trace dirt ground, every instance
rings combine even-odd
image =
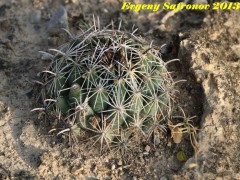
[[[160,11],[156,13],[146,11],[142,12],[119,11],[123,1],[103,0],[78,1],[72,0],[59,1],[45,0],[0,0],[0,7],[0,142],[0,179],[159,179],[163,180],[174,179],[236,179],[240,179],[240,81],[240,11],[181,11],[176,13],[169,11]],[[92,21],[92,14],[99,16],[103,26],[112,22],[117,25],[122,19],[122,26],[124,30],[131,31],[133,25],[139,29],[138,33],[159,47],[164,43],[174,43],[171,38],[173,34],[178,34],[182,40],[177,54],[172,53],[165,59],[179,58],[180,62],[169,65],[169,70],[174,71],[173,76],[175,81],[183,79],[187,80],[176,85],[176,89],[180,92],[177,96],[176,101],[184,110],[188,117],[197,116],[193,123],[198,129],[198,148],[195,153],[187,134],[179,145],[173,142],[169,133],[160,133],[155,147],[150,145],[146,156],[146,143],[139,148],[131,148],[123,157],[117,152],[105,152],[101,157],[97,147],[92,148],[80,141],[70,145],[67,138],[54,136],[46,132],[52,127],[47,127],[39,114],[29,112],[37,106],[38,87],[35,82],[38,78],[38,73],[46,67],[48,62],[39,51],[46,51],[50,48],[57,48],[64,40],[64,33],[52,35],[47,33],[47,26],[52,14],[60,5],[64,6],[68,13],[69,28],[71,32],[78,33],[83,20],[88,23]],[[187,162],[180,162],[175,155],[180,151],[184,151],[187,156]],[[36,10],[40,10],[41,14],[39,21],[33,23],[31,18]]]

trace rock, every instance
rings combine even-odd
[[[195,159],[194,158],[190,158],[185,162],[184,167],[184,168],[188,169],[189,168],[194,168],[198,166]]]
[[[119,160],[117,164],[119,165],[117,166],[122,166],[123,165],[122,160]]]
[[[116,165],[114,163],[111,168],[111,170],[115,170],[116,169]]]
[[[48,33],[52,34],[56,34],[60,32],[62,27],[63,28],[68,29],[68,18],[66,9],[62,6],[60,6],[52,16],[49,22],[48,23],[48,28],[47,26]]]
[[[171,147],[172,145],[173,144],[169,141],[167,144],[168,147]]]
[[[171,53],[172,51],[172,46],[169,44],[163,44],[160,48],[160,53],[165,56],[166,55]]]
[[[157,147],[160,143],[161,142],[159,138],[157,136],[154,141],[154,142]]]
[[[149,152],[151,148],[148,144],[145,148],[145,151],[148,152]]]
[[[236,45],[233,45],[231,48],[233,51],[238,57],[239,59],[240,57],[240,44]]]
[[[155,157],[159,157],[160,155],[160,153],[156,151],[154,154]]]
[[[228,27],[232,27],[234,22],[235,21],[229,20],[225,22],[224,25]]]
[[[30,23],[34,24],[38,24],[40,22],[41,18],[41,11],[39,10],[34,10],[31,15],[30,18]]]

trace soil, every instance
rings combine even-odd
[[[0,140],[0,179],[159,179],[163,180],[170,179],[240,179],[240,134],[239,130],[240,122],[240,28],[239,20],[240,11],[182,11],[174,13],[173,11],[160,11],[156,13],[145,11],[140,12],[120,11],[122,1],[102,0],[79,1],[71,0],[60,1],[42,0],[1,0],[0,5]],[[38,51],[46,51],[50,48],[56,48],[65,41],[66,36],[64,32],[52,35],[47,33],[47,25],[52,14],[60,5],[64,6],[68,13],[69,30],[77,34],[81,29],[82,22],[92,23],[92,14],[99,16],[102,26],[112,23],[117,26],[122,19],[122,30],[131,31],[134,24],[138,29],[138,34],[142,36],[160,48],[163,43],[171,44],[177,48],[164,58],[164,62],[176,58],[181,61],[169,64],[169,70],[173,72],[174,81],[187,80],[176,84],[176,103],[183,108],[187,117],[195,117],[192,123],[198,130],[197,138],[198,142],[195,148],[191,145],[189,135],[185,134],[181,144],[175,144],[168,133],[159,133],[155,140],[155,145],[144,143],[138,148],[131,146],[123,156],[117,151],[107,151],[100,155],[98,146],[92,147],[84,141],[70,142],[67,136],[60,137],[47,132],[54,126],[46,123],[41,114],[31,111],[37,104],[39,88],[36,84],[40,73],[50,62]],[[41,19],[36,23],[31,22],[31,17],[36,9],[41,11]],[[175,154],[183,150],[187,157],[187,162],[180,162]],[[175,35],[180,36],[180,41],[174,40]]]

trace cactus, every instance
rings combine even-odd
[[[65,44],[58,49],[52,49],[51,59],[51,63],[48,69],[44,71],[43,76],[45,94],[44,99],[56,99],[53,109],[51,105],[50,112],[58,108],[61,114],[61,119],[66,122],[71,121],[72,131],[79,134],[81,131],[85,131],[100,141],[102,148],[105,141],[108,146],[119,138],[123,131],[128,132],[127,138],[134,138],[134,133],[130,131],[136,127],[141,131],[143,136],[151,136],[150,129],[155,129],[155,125],[161,127],[167,123],[167,119],[170,113],[171,97],[168,87],[174,84],[169,72],[167,70],[166,65],[159,56],[157,50],[149,46],[145,41],[131,33],[127,33],[120,30],[99,29],[94,26],[74,38],[72,34],[70,41]]]

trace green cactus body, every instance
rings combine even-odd
[[[151,117],[155,117],[158,111],[159,105],[158,97],[157,96],[153,96],[152,98],[151,96],[151,99],[147,101],[146,105],[144,106],[143,113],[150,116]]]
[[[119,131],[121,127],[124,122],[127,122],[127,117],[126,112],[127,111],[123,112],[122,111],[118,109],[115,109],[110,112],[112,113],[110,117],[112,120],[112,129],[115,130]]]
[[[156,93],[160,87],[162,80],[158,78],[160,77],[156,75],[154,70],[152,73],[147,73],[145,77],[144,78],[144,89],[146,92],[146,94],[150,95]]]
[[[153,128],[154,121],[153,118],[147,117],[144,121],[142,125],[142,130],[146,133],[148,133],[151,129],[152,128]]]
[[[56,99],[56,103],[54,107],[49,108],[50,112],[58,108],[61,112],[61,118],[65,123],[71,121],[71,130],[79,134],[81,130],[91,132],[100,139],[106,139],[111,142],[116,138],[122,137],[121,131],[127,132],[125,138],[134,138],[135,134],[131,128],[134,126],[143,131],[147,134],[153,127],[156,121],[161,121],[156,118],[169,115],[171,97],[167,92],[167,85],[173,84],[172,79],[160,57],[156,56],[158,51],[141,41],[137,36],[117,30],[111,29],[99,29],[96,27],[89,29],[63,46],[58,50],[54,50],[52,61],[43,78],[47,94],[46,99]]]
[[[83,81],[82,76],[82,72],[81,71],[77,69],[73,69],[69,74],[68,79],[68,84],[74,84],[75,83],[82,84]]]
[[[76,104],[83,103],[85,99],[86,98],[84,93],[80,86],[78,86],[80,85],[76,83],[72,85],[69,92],[69,101],[71,104],[74,103]]]
[[[66,114],[67,114],[70,109],[70,107],[67,101],[64,97],[60,96],[57,98],[56,104],[58,109],[59,108],[61,112],[61,113]]]
[[[110,129],[107,130],[109,131],[106,131],[104,135],[106,138],[110,143],[113,142],[114,138],[116,137],[114,131],[114,129],[112,128]]]
[[[52,82],[51,83],[46,86],[48,86],[48,90],[47,91],[48,95],[55,97],[59,96],[60,95],[64,95],[67,91],[67,81],[65,76],[61,75],[56,75],[52,80]]]
[[[97,71],[94,69],[90,69],[88,70],[83,74],[81,80],[80,78],[80,82],[84,88],[89,89],[91,89],[93,85],[93,82],[97,80],[98,78]]]
[[[127,108],[128,106],[125,101],[120,101],[116,100],[111,106],[109,110],[107,111],[109,115],[109,119],[113,120],[111,122],[111,124],[113,129],[119,131],[121,128],[123,124],[127,126],[128,126],[128,119],[132,118],[131,117],[130,114],[127,113]]]
[[[135,92],[132,96],[131,99],[131,103],[130,108],[132,112],[132,113],[136,113],[139,114],[143,108],[144,106],[144,99],[143,95],[141,91],[137,91],[139,92]]]
[[[120,101],[125,101],[123,100],[127,99],[127,94],[126,85],[123,79],[121,78],[117,80],[115,80],[114,85],[112,88],[112,92],[116,92],[114,93],[117,97],[119,102]]]
[[[107,108],[108,104],[107,101],[108,103],[108,95],[107,91],[103,88],[95,88],[96,91],[94,92],[89,101],[89,103],[92,108],[95,112],[99,112],[98,113]]]
[[[71,130],[74,134],[79,135],[80,135],[81,129],[81,128],[78,124],[74,124],[71,128]]]
[[[86,129],[92,128],[91,127],[91,125],[88,120],[90,120],[88,119],[94,115],[94,113],[92,109],[89,105],[87,105],[83,107],[79,107],[79,109],[77,109],[76,120],[78,124],[79,124],[81,128]]]

